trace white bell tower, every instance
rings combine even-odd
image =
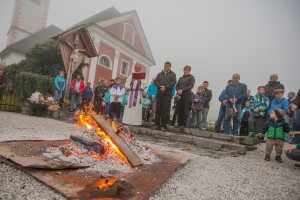
[[[15,2],[11,25],[7,34],[8,34],[7,45],[8,46],[20,40],[25,38],[38,31],[45,28],[46,23],[47,19],[50,0],[15,0]]]

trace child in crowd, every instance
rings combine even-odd
[[[278,109],[282,109],[285,113],[286,114],[288,113],[289,109],[289,105],[287,99],[283,97],[284,91],[283,89],[278,89],[274,91],[275,98],[271,101],[270,106],[268,112],[268,116],[270,115],[273,110]]]
[[[270,114],[270,118],[268,122],[264,125],[263,129],[260,131],[259,135],[267,133],[266,135],[267,139],[266,143],[265,158],[266,161],[270,161],[270,156],[273,149],[273,146],[275,146],[276,157],[275,158],[276,161],[282,163],[281,154],[282,156],[284,141],[285,136],[285,132],[291,133],[293,131],[285,121],[284,118],[285,112],[281,109],[273,109]]]
[[[83,106],[90,106],[91,101],[93,97],[93,91],[90,85],[91,85],[91,82],[87,82],[87,84],[84,89],[82,95],[83,102]]]
[[[143,121],[148,121],[150,113],[149,110],[150,112],[150,107],[151,103],[150,99],[148,97],[147,93],[143,93],[142,106],[142,113]]]
[[[242,109],[240,116],[241,120],[240,130],[239,131],[241,136],[246,136],[249,131],[249,125],[248,121],[251,114],[251,110],[249,106],[250,104],[250,102],[249,101],[245,101],[244,105],[246,106]]]
[[[266,121],[266,113],[269,107],[269,99],[266,94],[265,91],[266,91],[264,86],[259,86],[257,90],[257,94],[251,98],[250,103],[250,108],[252,113],[251,120],[249,120],[249,127],[251,132],[250,135],[254,137],[256,133],[258,133],[263,127]]]
[[[203,86],[199,86],[197,90],[197,93],[193,95],[192,100],[192,117],[190,127],[193,128],[200,128],[199,126],[202,118],[201,114],[206,100]]]
[[[104,101],[102,102],[105,102],[105,106],[104,108],[105,110],[103,111],[106,111],[102,113],[105,113],[107,116],[109,114],[110,102],[110,95],[109,91],[107,91],[104,96]]]
[[[122,105],[121,118],[123,118],[124,112],[125,107],[127,102],[128,96],[128,91],[125,91],[124,97],[123,98]]]
[[[121,103],[122,103],[125,92],[125,88],[124,87],[121,83],[121,80],[118,76],[115,80],[115,84],[111,87],[110,92],[110,106],[109,117],[113,120],[115,116],[118,120],[119,120],[121,116]]]

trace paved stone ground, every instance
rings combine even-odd
[[[274,161],[274,154],[272,154],[272,160],[269,162],[263,161],[265,144],[258,145],[258,149],[237,157],[229,152],[218,152],[211,150],[197,148],[196,146],[154,138],[143,135],[137,135],[136,139],[143,143],[157,149],[183,153],[191,160],[187,165],[173,174],[169,181],[168,180],[150,200],[196,199],[288,199],[300,199],[300,169],[294,169],[294,162],[283,156],[283,163],[281,164]],[[73,125],[52,119],[46,118],[33,117],[14,113],[0,112],[0,141],[11,140],[40,139],[66,139],[71,134],[83,131]],[[21,171],[0,162],[0,199],[28,199],[32,200],[47,199],[66,199],[53,190]]]

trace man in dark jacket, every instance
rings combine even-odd
[[[4,65],[0,64],[0,101],[2,101],[3,96],[5,89],[9,82],[8,76],[7,75],[4,70]]]
[[[239,82],[240,78],[240,74],[233,74],[232,79],[232,83],[226,86],[225,91],[225,99],[227,100],[226,109],[225,119],[224,126],[224,130],[225,134],[229,134],[230,130],[230,126],[231,116],[233,119],[233,134],[237,136],[240,125],[241,121],[240,115],[242,107],[242,103],[245,97],[246,97],[247,87],[245,84]],[[234,115],[230,116],[230,110],[235,110],[234,113],[233,111]]]
[[[265,89],[266,87],[266,94],[268,97],[270,101],[270,103],[275,96],[274,95],[274,91],[277,89],[283,89],[284,91],[284,85],[280,83],[281,82],[276,80],[278,80],[278,76],[277,74],[274,74],[270,75],[270,81],[266,84]]]
[[[207,118],[209,110],[209,104],[212,98],[212,92],[209,88],[208,90],[208,85],[209,85],[208,81],[204,81],[202,85],[204,89],[205,100],[205,104],[204,104],[202,112],[201,110],[202,114],[202,117],[201,122],[199,126],[201,130],[207,130],[208,123],[207,122]]]
[[[167,125],[170,120],[170,113],[172,94],[172,89],[174,85],[175,87],[176,81],[176,74],[172,71],[171,70],[171,63],[169,62],[165,62],[164,66],[164,70],[157,75],[155,80],[154,83],[157,87],[156,104],[156,108],[155,125],[153,129],[166,131],[167,129],[166,125]]]
[[[109,86],[107,84],[107,80],[102,80],[102,82],[101,80],[96,88],[95,87],[94,94],[94,108],[96,113],[99,114],[99,113],[102,109],[101,110],[102,106],[102,102],[104,99],[105,94],[108,90]]]

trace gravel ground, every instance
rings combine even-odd
[[[151,138],[137,136],[138,141],[157,149],[173,151],[186,154],[190,159],[189,163],[172,175],[169,181],[161,187],[159,191],[150,200],[163,199],[196,199],[287,199],[300,199],[300,169],[293,168],[295,163],[283,156],[283,163],[281,164],[274,161],[274,153],[271,162],[263,161],[265,144],[258,145],[258,150],[250,152],[243,156],[235,157],[229,156],[225,153],[208,150],[199,149],[189,145],[161,140],[155,140]],[[33,117],[15,113],[0,112],[0,127],[1,141],[12,140],[40,139],[51,140],[64,139],[68,138],[70,134],[80,134],[83,130],[74,126],[74,125],[47,118]],[[47,199],[65,199],[63,196],[21,171],[0,162],[0,199],[28,199],[32,200]]]

